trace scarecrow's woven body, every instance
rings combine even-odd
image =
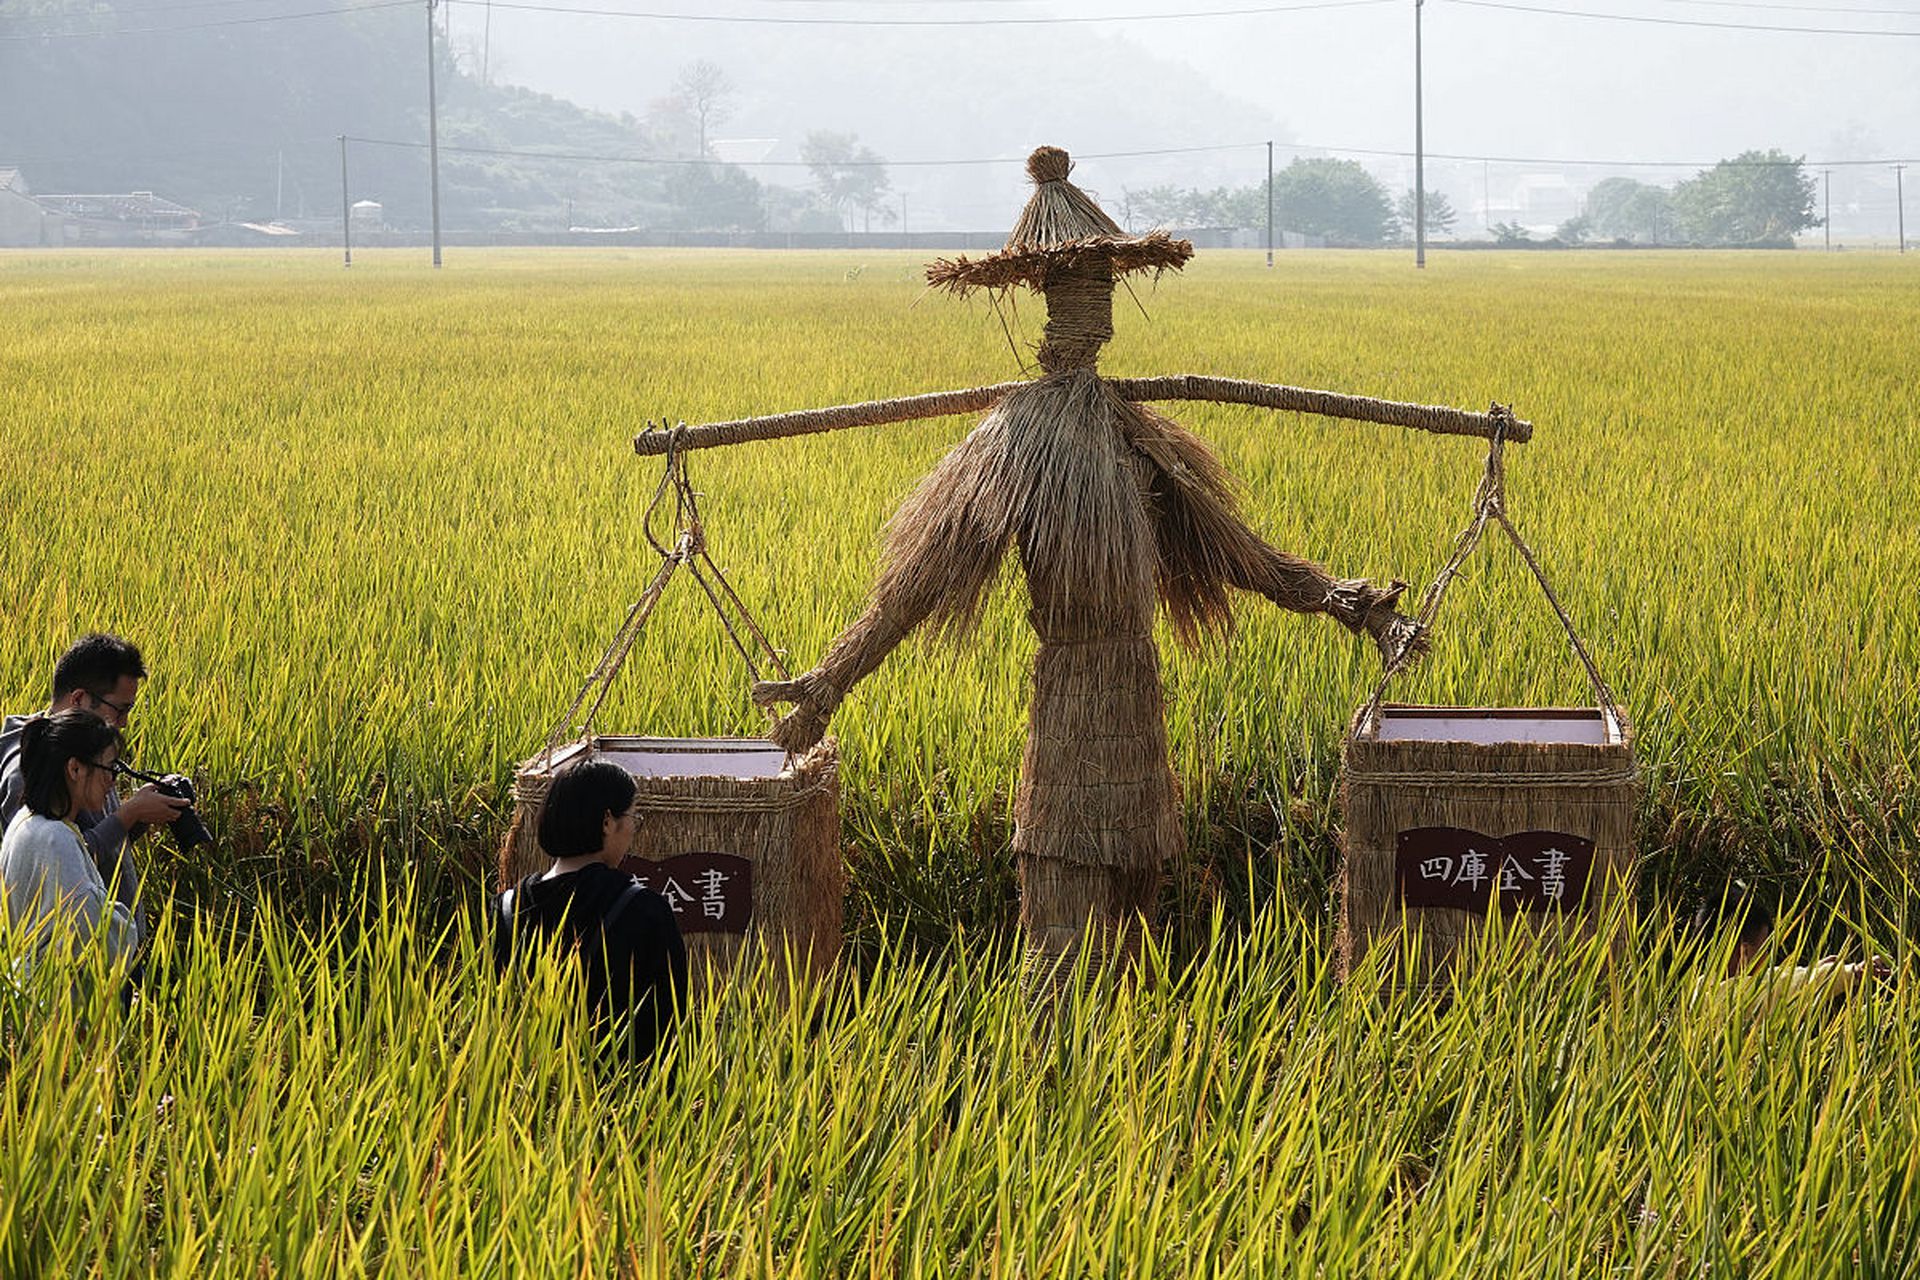
[[[1239,518],[1219,462],[1199,439],[1112,392],[1092,368],[1079,368],[1045,378],[1011,394],[929,474],[889,526],[886,569],[863,616],[836,641],[818,667],[781,691],[801,705],[778,734],[792,747],[816,735],[843,695],[923,622],[954,634],[969,628],[1009,546],[1020,555],[1030,600],[1029,619],[1041,643],[1034,664],[1029,729],[1016,808],[1016,851],[1092,865],[1158,870],[1179,847],[1181,830],[1166,737],[1159,655],[1151,630],[1157,601],[1164,600],[1178,631],[1192,636],[1230,621],[1230,587],[1254,590],[1293,610],[1332,612],[1357,630],[1387,593],[1362,582],[1342,581],[1264,544]]]

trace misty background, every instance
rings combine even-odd
[[[727,0],[728,21],[674,0],[442,0],[436,13],[444,223],[448,228],[683,227],[1004,231],[1025,198],[1020,160],[1038,143],[1060,144],[1079,157],[1075,176],[1116,215],[1138,223],[1156,212],[1155,189],[1234,190],[1265,183],[1267,140],[1279,170],[1301,155],[1354,160],[1394,198],[1413,187],[1413,2],[1336,0],[1316,9],[1209,0]],[[1920,156],[1920,7],[1830,1],[1736,4],[1728,0],[1546,0],[1541,6],[1658,20],[1614,21],[1451,0],[1428,0],[1423,12],[1427,185],[1452,207],[1454,236],[1482,236],[1497,223],[1549,232],[1582,212],[1591,189],[1610,176],[1666,188],[1736,153],[1776,148],[1830,174],[1834,238],[1893,240],[1897,159]],[[328,0],[0,0],[0,165],[35,193],[151,191],[219,220],[339,221],[341,133],[352,137],[352,198],[376,201],[385,226],[418,227],[427,220],[426,3]],[[834,194],[817,165],[823,138],[845,159],[885,159],[878,190]],[[703,139],[684,92],[690,68],[719,72]],[[1853,35],[1681,25],[1694,22],[1883,32]],[[566,152],[563,161],[478,152]]]

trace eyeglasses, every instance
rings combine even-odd
[[[132,702],[122,704],[90,691],[86,691],[87,697],[98,706],[110,708],[123,719],[129,717],[134,705]]]
[[[104,764],[90,760],[81,759],[80,763],[89,768],[100,770],[112,776],[118,776],[122,771],[122,766],[118,760]]]

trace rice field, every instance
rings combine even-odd
[[[73,1033],[14,997],[0,1070],[0,1271],[809,1274],[1908,1274],[1919,1265],[1920,1129],[1910,952],[1920,815],[1919,398],[1920,260],[1873,254],[1436,254],[1423,275],[1389,254],[1212,254],[1117,306],[1111,374],[1213,373],[1469,407],[1507,401],[1539,434],[1509,453],[1510,504],[1636,726],[1646,787],[1642,921],[1632,964],[1521,955],[1483,970],[1446,1012],[1335,987],[1325,959],[1340,736],[1378,663],[1334,624],[1249,606],[1230,642],[1167,657],[1168,715],[1192,847],[1167,888],[1168,952],[1140,984],[1095,976],[1059,1018],[1031,1023],[1004,942],[1013,900],[1006,844],[1032,642],[1011,576],[971,646],[907,645],[840,710],[855,965],[815,1009],[731,993],[653,1076],[608,1082],[591,1065],[560,988],[501,993],[472,931],[514,761],[535,751],[655,567],[641,524],[659,472],[627,443],[648,418],[694,421],[974,385],[1013,377],[1043,317],[921,296],[917,259],[892,254],[452,253],[440,274],[402,254],[94,255],[0,257],[1,694],[9,711],[40,706],[51,657],[79,631],[105,625],[140,642],[154,671],[137,714],[133,759],[195,773],[224,841],[192,866],[149,845],[167,911],[147,1008]],[[967,424],[947,419],[695,455],[712,553],[797,670],[858,613],[890,510]],[[1340,573],[1427,582],[1466,519],[1483,452],[1475,442],[1221,406],[1176,407],[1242,477],[1254,527]],[[1518,559],[1491,541],[1449,594],[1431,658],[1395,688],[1407,701],[1579,702],[1585,680]],[[1782,954],[1877,949],[1897,960],[1896,982],[1819,1016],[1754,988],[1700,997],[1705,959],[1662,935],[1665,905],[1690,906],[1735,868],[1801,904]],[[739,662],[694,590],[671,592],[601,717],[608,730],[672,734],[757,731]]]

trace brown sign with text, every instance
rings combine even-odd
[[[1401,901],[1406,908],[1454,908],[1484,913],[1495,900],[1502,909],[1532,912],[1552,911],[1586,903],[1595,847],[1593,840],[1560,832],[1528,831],[1497,837],[1462,828],[1433,826],[1404,830],[1397,834],[1396,873]]]
[[[692,852],[657,861],[630,856],[622,860],[618,868],[638,878],[645,887],[667,899],[682,933],[719,932],[745,934],[752,917],[752,863],[742,857],[721,852]]]

